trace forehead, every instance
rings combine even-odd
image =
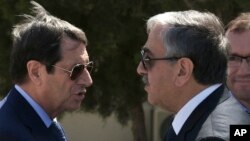
[[[250,38],[249,40],[250,34],[250,30],[242,32],[239,33],[235,32],[231,32],[227,33],[227,35],[230,45],[230,52],[233,53],[241,55],[250,55]]]
[[[162,25],[157,25],[151,29],[148,34],[148,38],[147,41],[144,46],[145,52],[149,52],[153,54],[161,54],[161,53],[165,54],[165,52],[162,35],[163,27]]]
[[[61,41],[61,50],[62,60],[66,61],[70,63],[85,63],[89,61],[89,57],[86,49],[86,45],[82,42],[77,40],[70,39],[69,37],[64,37]]]

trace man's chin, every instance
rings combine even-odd
[[[80,108],[80,106],[73,106],[66,109],[67,112],[71,112],[78,111]]]
[[[155,101],[156,100],[151,97],[150,98],[150,94],[148,94],[148,98],[146,99],[148,99],[148,103],[150,103],[152,105],[157,105],[157,102]]]
[[[149,92],[149,85],[145,85],[144,88],[144,89],[148,94]]]

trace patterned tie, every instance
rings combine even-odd
[[[59,141],[67,141],[67,139],[62,128],[59,123],[60,122],[57,122],[53,121],[49,128]]]

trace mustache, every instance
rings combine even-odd
[[[142,82],[146,85],[150,84],[148,82],[148,78],[145,74],[142,78]]]

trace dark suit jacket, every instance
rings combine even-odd
[[[14,87],[10,92],[7,98],[7,99],[0,109],[0,140],[3,141],[56,141],[56,139],[45,125],[41,119],[38,115],[30,105]]]
[[[184,124],[177,137],[175,141],[201,141],[199,140],[206,141],[210,140],[217,141],[229,141],[229,128],[230,124],[250,124],[250,118],[248,114],[244,111],[241,106],[235,98],[231,96],[226,88],[223,85],[218,88],[195,108],[195,109]]]

